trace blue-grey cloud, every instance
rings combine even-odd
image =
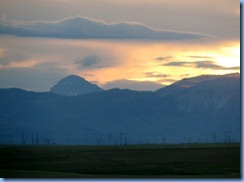
[[[189,66],[193,63],[192,62],[188,62],[178,61],[173,61],[175,62],[171,62],[164,64],[162,65],[164,66]]]
[[[158,57],[154,59],[160,61],[166,60],[172,58],[172,56],[167,56],[163,57]]]
[[[172,76],[169,74],[164,74],[156,72],[146,72],[145,75],[146,77],[155,78],[166,78]]]
[[[228,70],[238,70],[241,68],[237,66],[238,67],[226,67],[218,65],[212,61],[195,61],[193,62],[177,61],[175,62],[170,62],[162,65],[165,66],[170,66],[185,67],[189,67],[202,68],[211,69]]]
[[[193,58],[196,59],[194,58],[201,59],[212,59],[214,57],[208,56],[201,56],[193,55],[191,56],[186,56],[189,58]]]
[[[203,68],[218,69],[225,69],[227,68],[216,64],[212,61],[199,61],[194,63],[196,68]]]
[[[90,55],[92,56],[87,56],[77,61],[76,60],[76,64],[78,64],[80,68],[89,68],[99,65],[99,64],[101,61],[102,60],[98,57],[94,55]]]
[[[119,63],[115,60],[116,61],[109,59],[111,58],[107,58],[104,60],[101,58],[95,55],[88,55],[90,56],[86,56],[75,61],[75,63],[78,67],[78,68],[83,70],[88,69],[94,69],[110,67],[115,65]]]
[[[192,39],[196,39],[206,37],[208,37],[208,35],[198,33],[167,30],[155,29],[140,23],[132,23],[128,22],[120,23],[109,23],[84,17],[78,16],[64,19],[59,21],[51,21],[21,22],[13,24],[14,23],[4,23],[0,24],[0,34],[5,34],[18,36],[31,37],[61,38],[74,39],[148,39],[171,40]]]

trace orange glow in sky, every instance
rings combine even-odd
[[[16,47],[20,53],[30,49],[31,58],[18,61],[13,58],[9,64],[1,65],[0,69],[12,68],[55,69],[53,67],[64,70],[67,75],[72,74],[76,74],[90,81],[95,82],[101,86],[106,83],[118,80],[150,81],[166,85],[170,84],[176,81],[187,77],[191,77],[206,74],[224,74],[236,72],[240,72],[240,47],[239,42],[207,44],[198,44],[182,42],[163,42],[141,41],[126,41],[82,40],[67,40],[45,39],[38,39],[38,44],[36,44],[36,39],[16,38],[10,38],[6,39],[2,38],[2,42]],[[90,55],[98,57],[99,65],[79,65],[76,63]],[[11,52],[6,50],[0,52],[2,58]]]
[[[189,45],[169,43],[140,43],[129,45],[120,43],[120,51],[116,50],[119,52],[124,53],[122,62],[114,67],[98,69],[86,71],[79,71],[80,76],[88,74],[87,79],[97,81],[102,84],[115,80],[124,79],[138,81],[151,81],[167,85],[177,80],[187,77],[197,76],[204,74],[224,74],[236,72],[239,72],[240,60],[240,49],[237,43],[231,46],[219,45]],[[177,66],[167,66],[166,64],[172,62],[187,62],[187,64]],[[196,62],[204,62],[213,64],[213,68],[211,65],[197,67]],[[88,75],[92,73],[92,77]],[[148,76],[150,72],[152,75]]]

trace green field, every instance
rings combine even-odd
[[[0,146],[0,177],[7,178],[240,178],[240,144],[187,144],[185,145],[139,145],[117,146],[16,146],[12,145],[4,146]]]

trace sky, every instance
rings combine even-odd
[[[104,89],[108,89],[117,87],[138,90],[155,90],[181,79],[206,74],[224,74],[240,72],[240,1],[234,0],[127,0],[120,1],[111,0],[0,0],[0,88],[18,87],[26,90],[39,91],[47,91],[59,80],[71,74],[79,75],[89,81],[97,84]]]

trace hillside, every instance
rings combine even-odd
[[[235,77],[227,76],[217,76],[213,79],[203,79],[192,84],[188,87],[179,86],[183,80],[155,92],[144,92],[116,89],[100,92],[87,93],[71,97],[57,95],[50,92],[43,93],[29,92],[18,89],[0,89],[0,107],[2,108],[0,112],[0,121],[1,125],[0,132],[0,143],[11,143],[18,144],[23,143],[23,137],[26,141],[26,143],[31,144],[34,137],[38,138],[39,144],[45,144],[49,140],[50,143],[63,144],[108,144],[157,143],[210,142],[239,141],[240,129],[240,77]],[[231,132],[227,139],[223,132]]]

